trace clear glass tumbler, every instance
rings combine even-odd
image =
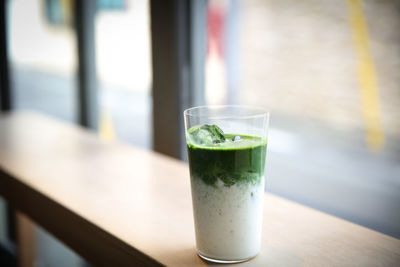
[[[264,194],[264,173],[266,154],[269,113],[261,109],[242,106],[202,106],[184,110],[186,139],[187,143],[191,183],[196,239],[197,252],[200,257],[209,261],[221,263],[243,262],[254,257],[260,252]]]

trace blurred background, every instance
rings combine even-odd
[[[263,107],[271,112],[267,158],[266,191],[295,201],[395,237],[400,239],[400,30],[400,1],[384,0],[299,1],[291,0],[204,0],[164,1],[174,7],[174,35],[167,35],[165,40],[171,40],[177,58],[175,75],[165,79],[177,80],[178,88],[170,91],[158,71],[169,45],[159,42],[161,33],[156,26],[162,16],[151,9],[160,1],[152,0],[90,0],[94,12],[87,18],[92,24],[90,39],[92,55],[88,60],[94,63],[91,69],[95,81],[93,102],[96,110],[95,129],[105,141],[122,141],[144,149],[153,149],[185,160],[184,135],[164,133],[159,126],[161,105],[155,99],[164,94],[171,95],[171,103],[167,97],[163,105],[170,109],[178,108],[178,112],[171,115],[177,121],[166,127],[174,127],[176,132],[183,131],[181,111],[190,106],[204,104],[242,104]],[[79,115],[79,68],[82,64],[76,20],[77,0],[6,0],[5,5],[9,73],[12,109],[37,110],[66,121],[77,123]],[[87,265],[79,256],[38,227],[37,232],[37,266],[83,266]],[[0,199],[0,245],[3,255],[11,255],[14,250],[12,228],[6,201]],[[172,141],[179,145],[178,152],[170,152],[159,148],[158,144]],[[182,58],[188,58],[182,66]]]

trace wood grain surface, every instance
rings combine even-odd
[[[195,242],[188,166],[184,163],[153,152],[139,149],[120,143],[106,143],[99,140],[96,135],[75,125],[62,122],[31,112],[16,112],[0,115],[0,192],[11,204],[57,237],[74,250],[96,266],[160,266],[203,266],[208,265],[196,255],[194,246]],[[254,260],[234,266],[400,266],[400,240],[323,213],[270,194],[265,194],[262,252]]]

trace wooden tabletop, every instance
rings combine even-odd
[[[17,112],[0,115],[0,192],[10,203],[57,237],[93,264],[101,266],[163,265],[172,266],[203,266],[207,264],[196,255],[194,246],[195,242],[188,166],[184,163],[155,153],[119,143],[106,143],[99,140],[96,135],[77,126],[52,119],[36,113]],[[267,193],[265,197],[262,246],[262,252],[251,261],[236,266],[400,266],[400,240],[391,237]]]

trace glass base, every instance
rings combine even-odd
[[[216,263],[225,264],[240,263],[251,260],[252,259],[258,255],[256,255],[252,256],[248,258],[236,260],[231,260],[219,259],[211,258],[207,256],[201,254],[201,252],[197,251],[198,256],[202,259],[209,262]]]

